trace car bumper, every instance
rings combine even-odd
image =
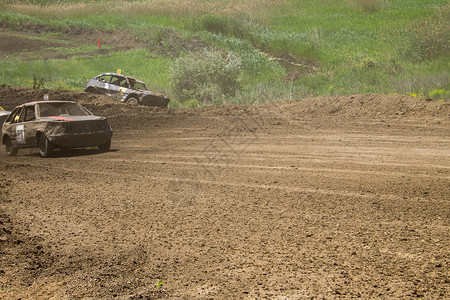
[[[54,144],[60,147],[74,148],[87,147],[91,147],[98,146],[104,144],[111,139],[112,135],[112,131],[108,132],[89,133],[83,134],[73,134],[51,135],[47,138]]]
[[[170,101],[171,100],[167,98],[162,96],[152,95],[147,95],[143,97],[140,104],[143,105],[150,106],[154,106],[158,107],[167,108]]]

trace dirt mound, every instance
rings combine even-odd
[[[16,106],[25,103],[33,101],[39,101],[44,99],[44,95],[48,95],[51,100],[75,101],[79,101],[83,100],[88,101],[93,101],[99,99],[108,102],[108,98],[100,96],[82,92],[67,91],[55,90],[37,89],[22,87],[13,87],[5,85],[0,85],[0,105],[6,110],[12,110]]]
[[[300,115],[314,117],[329,117],[338,116],[346,118],[377,118],[397,116],[431,116],[448,117],[450,112],[450,105],[446,103],[437,102],[405,95],[382,95],[371,94],[367,95],[335,96],[308,98],[296,101],[291,101],[280,103],[279,108],[285,113],[289,114],[293,119]]]
[[[95,114],[106,116],[110,119],[113,125],[126,128],[142,128],[146,126],[155,126],[159,120],[182,118],[186,115],[195,115],[201,118],[224,118],[233,117],[243,119],[247,125],[255,127],[277,125],[299,121],[344,122],[351,122],[357,120],[363,120],[403,118],[413,122],[415,118],[421,122],[428,118],[441,122],[448,123],[450,112],[450,107],[449,103],[430,101],[405,95],[368,95],[334,96],[312,98],[290,101],[277,101],[259,105],[237,105],[215,106],[192,109],[162,109],[151,107],[134,107],[121,103],[106,96],[74,91],[44,90],[29,88],[0,85],[0,105],[6,110],[11,110],[16,106],[30,101],[43,100],[45,93],[53,100],[75,101],[85,106]]]

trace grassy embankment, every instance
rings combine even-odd
[[[25,86],[31,86],[36,75],[46,88],[81,90],[88,79],[102,72],[112,72],[120,68],[123,73],[140,78],[147,82],[150,89],[162,92],[173,98],[180,98],[182,85],[174,83],[174,74],[188,74],[197,68],[184,67],[177,60],[186,56],[186,49],[196,52],[208,47],[214,53],[219,49],[238,58],[239,62],[233,66],[239,71],[237,80],[232,82],[238,92],[223,96],[215,83],[196,86],[201,92],[189,94],[196,100],[188,102],[195,105],[199,102],[216,103],[252,103],[330,94],[383,93],[408,93],[438,100],[450,98],[448,74],[450,57],[450,6],[446,0],[301,0],[243,1],[219,0],[213,1],[201,0],[95,1],[65,0],[59,1],[32,0],[28,1],[6,1],[0,8],[0,24],[7,28],[18,31],[35,26],[44,26],[48,38],[69,35],[67,28],[86,30],[128,30],[147,45],[146,49],[122,51],[111,51],[106,55],[76,55],[96,50],[95,41],[73,48],[57,47],[53,51],[72,54],[71,58],[39,60],[38,54],[31,60],[13,56],[0,58],[0,83]],[[193,63],[201,56],[190,54],[193,58],[182,62]],[[202,47],[188,47],[203,40]],[[294,65],[275,58],[288,58]],[[281,79],[290,73],[291,80]]]

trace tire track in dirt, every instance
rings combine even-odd
[[[201,166],[196,162],[176,162],[140,160],[133,160],[126,163],[132,165],[135,174],[122,174],[114,170],[109,171],[101,171],[94,169],[87,169],[80,167],[60,167],[59,171],[64,173],[92,175],[98,177],[100,176],[121,179],[127,178],[132,179],[137,176],[149,182],[160,182],[161,184],[175,182],[180,185],[200,184],[206,186],[221,186],[229,188],[238,188],[270,190],[277,190],[281,192],[294,192],[314,194],[333,195],[371,199],[383,199],[398,200],[406,196],[396,194],[373,192],[367,192],[349,189],[350,185],[345,189],[331,189],[299,187],[292,187],[292,184],[285,185],[279,184],[255,184],[249,183],[199,179],[193,178],[158,176],[149,176],[147,169],[149,165],[180,165],[184,169],[188,166],[201,170]],[[285,172],[295,173],[308,171],[312,174],[322,174],[337,173],[333,175],[326,175],[332,178],[340,176],[344,173],[359,175],[361,181],[361,175],[370,176],[371,181],[376,179],[375,175],[381,177],[404,177],[406,173],[400,172],[381,172],[349,170],[345,170],[317,168],[290,168],[248,165],[209,165],[215,167],[224,167],[235,173],[234,168],[251,170],[252,177],[259,178],[268,171],[272,171],[272,178],[277,178],[281,182],[280,176]],[[450,176],[445,176],[425,174],[415,174],[414,177],[441,179],[445,182],[445,180],[449,180]],[[436,199],[426,199],[417,197],[408,197],[409,201],[444,201]],[[33,167],[37,169],[41,168],[41,164],[36,164],[26,163],[26,168]],[[116,159],[108,159],[101,162],[115,163],[121,161]],[[78,165],[83,165],[84,160],[76,158]],[[143,164],[147,167],[144,169],[139,169]],[[14,163],[8,163],[8,165],[14,165]]]
[[[129,298],[313,298],[409,298],[419,296],[431,298],[448,298],[450,291],[450,210],[448,130],[450,123],[443,118],[442,108],[436,107],[437,115],[403,115],[388,122],[348,118],[350,111],[341,110],[335,114],[301,115],[305,110],[312,109],[318,100],[311,100],[311,106],[298,108],[297,103],[286,104],[286,122],[272,114],[258,123],[258,127],[240,128],[229,124],[254,109],[264,112],[265,106],[209,109],[153,111],[146,108],[129,108],[134,117],[128,117],[126,107],[102,106],[115,125],[112,152],[99,154],[97,150],[84,149],[58,153],[54,159],[40,159],[36,150],[20,150],[18,157],[7,157],[1,152],[0,182],[9,192],[0,194],[0,211],[12,221],[0,225],[9,228],[15,238],[6,237],[7,249],[3,247],[0,286],[12,288],[0,290],[0,297],[14,299],[39,297],[108,299],[114,297]],[[433,111],[434,103],[422,109]],[[22,244],[13,244],[19,238]]]
[[[203,158],[200,156],[184,156],[177,155],[177,159],[189,159],[193,161],[169,161],[174,158],[170,156],[161,155],[161,160],[138,159],[134,159],[127,162],[136,164],[171,165],[187,167],[211,167],[237,169],[253,170],[261,172],[271,171],[278,172],[301,171],[305,172],[326,173],[385,176],[398,177],[404,177],[408,172],[402,171],[381,171],[354,169],[344,169],[340,165],[334,168],[324,167],[312,168],[314,167],[288,166],[270,166],[251,164],[228,164],[200,163],[194,160]],[[434,164],[429,164],[418,167],[423,173],[417,173],[420,171],[408,169],[410,174],[414,174],[415,177],[431,178],[450,179],[450,175],[429,174],[429,170],[438,168],[443,172],[450,173],[450,167]],[[71,168],[64,168],[63,170],[75,173],[85,173],[102,175],[123,176],[115,173],[106,172],[91,170]],[[405,164],[386,164],[364,163],[366,164],[354,165],[354,168],[361,167],[367,165],[373,166],[377,169],[384,167],[411,167],[411,165]],[[106,159],[102,161],[111,163],[124,161],[120,159]],[[296,162],[301,164],[305,162],[312,162],[307,159],[298,160],[297,158]],[[314,160],[314,162],[321,163],[328,162],[323,158],[322,160]],[[27,164],[27,166],[40,167],[40,164]],[[9,162],[8,165],[22,165],[22,163],[15,163]],[[87,161],[84,159],[77,159],[81,164]],[[261,159],[253,159],[258,161]]]

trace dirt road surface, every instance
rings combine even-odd
[[[7,157],[3,148],[0,155],[0,299],[258,299],[411,298],[442,299],[450,297],[450,106],[446,103],[431,102],[402,95],[362,95],[309,99],[252,106],[209,107],[200,109],[162,109],[128,106],[91,95],[50,91],[50,98],[72,99],[84,104],[97,114],[107,115],[114,130],[112,150],[105,154],[89,148],[56,153],[56,158],[41,159],[36,149],[20,150],[17,157]],[[41,97],[42,91],[1,86],[0,105],[8,109],[28,99]]]

